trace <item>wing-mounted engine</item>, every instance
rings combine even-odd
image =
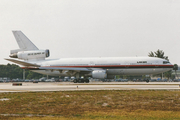
[[[48,49],[46,50],[39,50],[25,51],[16,50],[12,50],[10,56],[12,58],[16,58],[26,60],[43,60],[51,55],[50,54],[50,53]]]
[[[111,75],[107,74],[108,73],[104,70],[96,70],[92,72],[92,78],[97,79],[114,79],[115,75]]]
[[[92,72],[92,77],[96,79],[103,79],[107,78],[107,74],[105,70],[96,70]]]

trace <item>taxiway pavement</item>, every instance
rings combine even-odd
[[[67,91],[86,90],[180,90],[180,82],[152,82],[148,83],[144,82],[99,82],[81,83],[62,82],[58,82],[50,83],[52,82],[47,83],[43,83],[39,82],[40,83],[22,83],[22,86],[13,86],[12,83],[0,83],[0,92],[34,92],[53,91]]]

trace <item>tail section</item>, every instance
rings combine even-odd
[[[17,42],[20,49],[12,50],[11,49],[10,56],[12,58],[16,58],[21,59],[27,61],[34,61],[43,60],[47,57],[49,57],[50,53],[48,49],[46,50],[39,50],[25,35],[20,31],[13,31],[14,36]]]

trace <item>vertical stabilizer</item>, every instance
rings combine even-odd
[[[21,31],[12,31],[17,42],[19,47],[22,51],[36,50],[40,50],[25,36]]]

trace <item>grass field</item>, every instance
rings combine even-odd
[[[110,91],[106,91],[75,91],[53,92],[37,92],[15,93],[0,93],[0,119],[27,120],[35,119],[38,120],[47,120],[51,119],[54,120],[58,119],[63,120],[71,120],[69,119],[77,120],[84,119],[88,120],[92,119],[105,120],[103,119],[112,120],[117,120],[121,119],[128,120],[172,120],[180,120],[180,91],[169,91],[161,90],[163,91],[149,90],[114,90]]]

